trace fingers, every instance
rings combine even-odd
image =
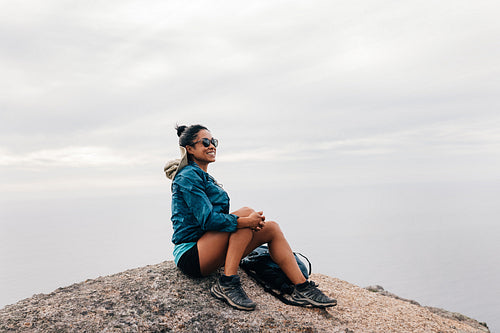
[[[264,221],[260,221],[257,226],[253,228],[253,230],[258,231],[265,227],[266,222]]]
[[[252,230],[257,231],[261,230],[264,227],[265,223],[265,216],[263,215],[263,211],[259,211],[257,212],[253,212],[251,215],[254,219],[252,223],[253,225],[251,228]]]

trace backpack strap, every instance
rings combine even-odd
[[[309,276],[311,275],[312,271],[312,265],[308,258],[302,254],[297,252],[294,252],[294,254],[299,255],[307,261],[309,267],[308,271]]]

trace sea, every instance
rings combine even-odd
[[[492,332],[500,332],[500,182],[417,183],[327,187],[258,189],[229,191],[234,209],[245,205],[263,211],[267,219],[278,221],[294,251],[304,254],[312,262],[313,272],[329,275],[360,286],[381,285],[386,290],[424,305],[433,306],[460,313],[486,323]],[[97,193],[22,195],[0,198],[0,308],[39,293],[49,293],[58,288],[86,280],[172,259],[170,212],[170,191],[168,185],[158,189],[142,189]]]

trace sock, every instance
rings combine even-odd
[[[306,280],[306,282],[299,284],[295,285],[296,287],[299,291],[303,290],[309,285],[309,281]]]
[[[235,280],[236,278],[239,279],[239,276],[237,275],[226,276],[225,274],[222,274],[220,278],[221,283],[229,283]]]

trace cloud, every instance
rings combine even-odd
[[[226,162],[261,161],[291,161],[315,159],[325,159],[332,158],[337,155],[364,156],[385,156],[385,158],[408,158],[417,157],[431,159],[447,156],[465,156],[485,154],[500,156],[500,132],[496,129],[500,127],[500,118],[470,121],[470,119],[441,122],[400,130],[388,131],[378,134],[361,135],[357,137],[343,138],[339,137],[332,139],[315,141],[309,144],[295,138],[292,142],[284,142],[279,145],[265,146],[262,142],[259,148],[238,149],[235,153],[234,147],[217,159]]]
[[[137,157],[129,157],[118,153],[107,147],[83,146],[79,147],[66,147],[58,149],[45,149],[22,154],[15,154],[5,151],[0,151],[0,166],[23,166],[27,168],[36,167],[48,168],[57,167],[73,167],[78,168],[85,167],[110,166],[127,165],[141,163],[141,159]]]
[[[41,4],[30,1],[1,5],[4,18],[0,23],[0,68],[4,79],[0,84],[0,117],[1,167],[35,165],[49,169],[63,167],[125,167],[128,163],[144,165],[177,157],[176,137],[172,128],[177,123],[204,123],[221,139],[220,160],[236,164],[251,160],[268,162],[332,158],[404,159],[410,156],[421,156],[427,160],[441,155],[474,156],[479,160],[496,156],[498,149],[497,84],[500,44],[494,42],[500,26],[495,15],[499,5],[494,2],[443,1],[400,2],[382,1],[375,3],[327,1],[252,2],[152,1],[146,5],[136,1],[83,2],[70,5],[54,0]]]

